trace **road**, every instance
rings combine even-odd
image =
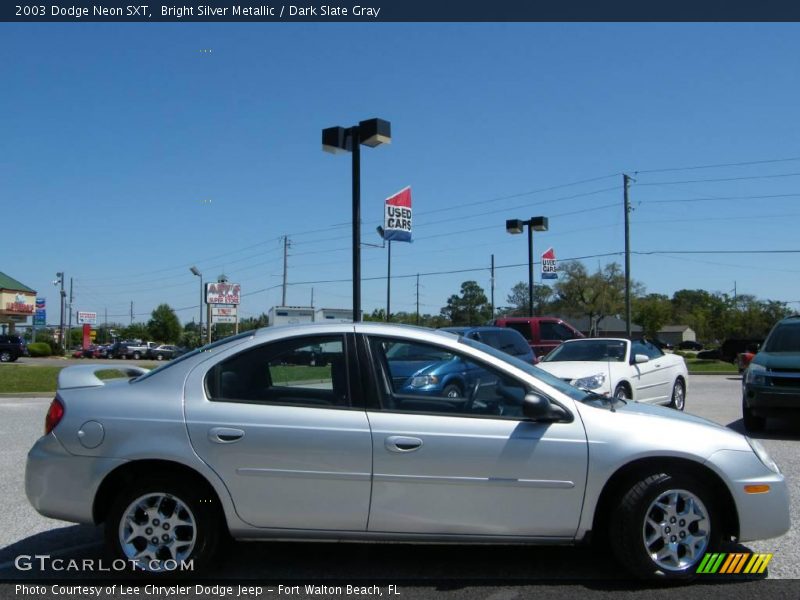
[[[406,544],[250,542],[232,544],[221,561],[207,576],[217,580],[259,579],[304,581],[329,579],[343,581],[375,580],[408,585],[422,581],[455,582],[502,586],[510,584],[604,582],[600,585],[626,589],[625,577],[604,552],[591,548],[554,547],[410,545]],[[6,450],[0,454],[0,498],[5,509],[0,512],[0,580],[25,579],[31,576],[14,568],[14,559],[21,554],[41,554],[78,559],[102,557],[102,529],[56,521],[39,516],[29,505],[24,495],[23,478],[25,454],[41,432],[46,410],[51,398],[0,398],[0,432]],[[800,541],[800,463],[794,459],[800,450],[800,428],[797,423],[770,422],[768,432],[760,437],[785,474],[790,485],[793,526],[789,533],[778,539],[750,543],[739,551],[774,552],[769,571],[769,579],[800,579],[800,560],[795,553]],[[740,395],[741,378],[732,376],[693,376],[687,398],[687,411],[713,420],[741,432]]]

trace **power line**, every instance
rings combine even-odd
[[[740,200],[769,199],[795,197],[800,197],[800,193],[792,193],[788,194],[755,195],[739,196],[702,197],[696,198],[678,199],[658,200],[645,200],[640,202],[646,204],[677,203],[688,202],[721,201]]]
[[[800,157],[792,157],[788,158],[772,159],[764,160],[739,162],[731,163],[723,163],[707,165],[701,165],[681,167],[643,170],[634,171],[635,174],[642,174],[668,172],[696,170],[716,168],[733,167],[757,165],[781,163],[785,162],[800,161]]]
[[[637,186],[661,186],[699,183],[724,182],[763,179],[780,178],[794,177],[800,176],[800,172],[796,172],[794,173],[789,173],[769,175],[747,176],[742,177],[722,178],[694,180],[672,181],[657,182],[637,183]]]

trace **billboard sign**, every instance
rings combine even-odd
[[[97,312],[77,311],[77,324],[82,325],[96,325],[97,321]]]
[[[552,247],[543,253],[541,258],[542,272],[542,279],[557,279],[557,260],[553,249]]]
[[[224,282],[206,283],[206,303],[211,305],[218,304],[240,305],[240,292],[241,288],[240,284],[236,284]]]
[[[34,325],[36,327],[46,327],[46,298],[37,297],[35,302]]]
[[[412,217],[411,188],[407,187],[385,200],[384,228],[384,239],[387,241],[401,241],[410,242],[412,235]]]

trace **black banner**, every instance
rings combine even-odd
[[[0,21],[15,22],[343,22],[646,22],[682,21],[705,22],[775,22],[800,20],[800,3],[793,0],[522,0],[365,0],[364,4],[345,2],[282,4],[262,1],[210,0],[200,3],[184,2],[134,3],[130,0],[50,0],[46,2],[3,2],[0,8]]]

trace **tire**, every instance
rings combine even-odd
[[[140,360],[141,358],[141,354],[138,352],[134,352],[133,355],[133,359],[136,360]]]
[[[459,398],[463,397],[463,393],[461,389],[458,385],[454,384],[449,384],[442,390],[442,395],[449,398]]]
[[[12,362],[14,361],[14,357],[12,355],[9,351],[0,351],[0,362],[4,363],[8,362]]]
[[[105,526],[106,544],[114,559],[124,559],[134,571],[164,575],[181,573],[180,567],[176,570],[168,560],[193,562],[192,570],[185,573],[201,573],[213,558],[220,540],[221,526],[222,521],[215,502],[202,495],[202,488],[155,477],[149,482],[142,481],[135,483],[117,496],[110,507]]]
[[[684,382],[680,379],[677,379],[674,384],[672,392],[671,399],[669,406],[674,409],[679,411],[683,411],[685,407],[685,398],[686,390]]]
[[[631,400],[631,395],[628,388],[626,384],[621,383],[616,386],[614,393],[614,398],[624,400]]]
[[[157,354],[156,356],[156,360],[158,361],[162,361],[164,359],[164,355],[162,354]]]
[[[706,553],[716,547],[721,537],[718,528],[719,519],[714,496],[701,482],[691,476],[663,473],[651,474],[636,481],[622,495],[609,523],[609,539],[615,556],[623,566],[635,576],[644,579],[670,579],[687,580],[695,577],[697,567]]]
[[[745,430],[749,432],[759,432],[764,430],[766,426],[766,418],[753,414],[752,409],[748,407],[743,399],[742,405],[743,423]]]

